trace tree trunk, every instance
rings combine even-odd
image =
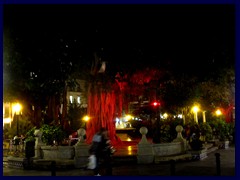
[[[118,92],[119,96],[116,96],[116,88],[117,88],[119,92],[120,87],[116,83],[114,84],[107,82],[103,82],[104,75],[102,74],[101,73],[102,78],[98,80],[97,79],[96,77],[99,77],[98,70],[98,66],[101,60],[98,57],[96,53],[94,55],[95,59],[92,65],[90,74],[95,78],[92,82],[90,82],[88,90],[88,105],[87,112],[90,117],[90,119],[87,123],[86,128],[86,142],[90,144],[95,133],[99,131],[101,127],[106,128],[108,131],[110,140],[113,145],[121,142],[120,137],[119,139],[116,135],[115,124],[116,112],[121,115],[122,111],[122,99],[120,96],[120,92],[119,94]],[[118,109],[115,108],[118,107]]]
[[[87,122],[86,133],[87,139],[87,143],[91,143],[93,137],[95,133],[99,131],[101,127],[103,127],[107,129],[109,134],[109,137],[113,145],[122,141],[116,136],[115,123],[114,121],[116,117],[115,113],[116,111],[116,96],[113,90],[109,91],[105,90],[103,90],[101,86],[97,85],[90,85],[90,87],[88,95],[88,115],[90,116],[90,120]]]

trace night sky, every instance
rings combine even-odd
[[[37,57],[37,52],[42,51],[61,51],[61,47],[68,48],[67,54],[72,58],[79,59],[84,55],[94,49],[102,49],[102,58],[111,64],[117,64],[123,67],[142,66],[169,67],[173,69],[179,69],[193,71],[197,69],[201,71],[211,65],[225,66],[229,64],[234,64],[235,30],[235,18],[234,5],[162,5],[157,5],[4,5],[4,32],[8,31],[15,42],[21,46],[24,56],[29,56],[34,59],[39,60]]]

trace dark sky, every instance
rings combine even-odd
[[[129,63],[134,64],[144,64],[140,62],[157,65],[169,64],[176,67],[180,65],[184,64],[203,67],[207,66],[212,63],[234,63],[235,18],[234,6],[228,5],[213,5],[34,5],[4,5],[4,28],[11,31],[12,37],[22,39],[25,49],[34,51],[34,49],[43,48],[50,50],[65,43],[73,51],[68,51],[78,57],[83,51],[87,51],[92,48],[103,49],[103,56],[105,60],[123,64]]]

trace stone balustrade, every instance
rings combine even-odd
[[[156,158],[159,157],[166,157],[170,156],[186,154],[187,150],[187,145],[186,141],[182,136],[181,134],[183,129],[182,126],[178,125],[176,128],[176,130],[178,134],[176,138],[172,141],[174,142],[166,143],[153,144],[148,142],[146,138],[146,135],[148,131],[146,127],[141,127],[140,130],[141,135],[142,133],[142,138],[138,145],[138,152],[137,157],[139,165],[140,164],[146,164],[153,163]]]
[[[75,154],[75,150],[73,146],[50,146],[42,145],[41,148],[41,154],[43,159],[73,159]]]

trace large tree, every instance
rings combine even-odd
[[[90,144],[95,133],[99,131],[102,126],[107,129],[109,133],[110,141],[111,139],[112,144],[116,144],[122,141],[116,136],[115,125],[115,118],[120,115],[121,111],[122,100],[120,94],[120,88],[116,82],[114,77],[109,76],[105,71],[105,65],[97,53],[95,53],[90,73],[90,77],[88,91],[88,107],[87,111],[90,118],[89,122],[87,122],[87,142]]]
[[[34,114],[32,122],[38,127],[43,123],[53,123],[58,124],[60,119],[62,124],[64,124],[67,108],[66,95],[67,87],[73,80],[71,76],[73,68],[72,68],[76,61],[69,54],[68,48],[62,43],[56,42],[62,39],[58,33],[50,39],[49,38],[49,35],[44,35],[40,37],[35,37],[34,40],[27,38],[21,34],[6,28],[4,31],[4,82],[4,101],[9,101],[18,100],[25,104],[25,112],[28,108]],[[61,104],[63,104],[63,110],[61,115],[60,110]],[[46,39],[49,39],[49,43],[45,43]]]

